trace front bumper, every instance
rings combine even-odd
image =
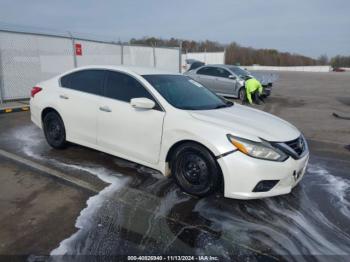
[[[305,173],[309,157],[307,153],[303,158],[296,160],[290,157],[285,162],[279,162],[256,159],[248,156],[238,151],[237,151],[226,156],[219,158],[218,161],[224,176],[224,196],[229,198],[242,199],[252,199],[268,197],[286,194],[290,193],[293,187],[296,186],[303,177]],[[266,192],[253,192],[256,185],[263,180],[280,180],[273,188]]]
[[[272,91],[272,87],[268,85],[269,86],[264,86],[262,94],[265,98],[266,97],[270,96]]]

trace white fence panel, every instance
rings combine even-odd
[[[283,66],[277,67],[279,66],[266,66],[255,65],[251,66],[241,66],[248,69],[249,70],[255,70],[274,71],[286,71],[305,72],[330,72],[332,68],[330,67],[332,66]]]
[[[72,45],[70,39],[16,33],[0,32],[0,65],[2,96],[4,100],[28,98],[32,87],[38,82],[53,77],[53,76],[70,69],[74,66],[72,52]]]
[[[76,40],[74,44],[81,44],[82,55],[76,55],[77,61],[77,66],[98,65],[121,65],[121,46],[116,44],[110,44],[97,42],[87,41]]]
[[[9,100],[29,98],[31,88],[37,83],[74,68],[76,61],[76,66],[99,65],[127,65],[143,67],[153,67],[174,72],[179,72],[179,49],[173,48],[157,48],[138,46],[122,46],[117,44],[85,40],[74,40],[68,37],[60,36],[43,35],[32,33],[27,33],[0,31],[0,102]],[[76,45],[81,45],[81,53],[77,52]]]
[[[123,57],[124,65],[136,66],[143,67],[154,67],[154,58],[153,49],[152,47],[132,46],[124,46],[123,49]]]
[[[183,70],[187,70],[188,68],[187,69],[186,59],[194,59],[205,63],[206,64],[224,64],[225,52],[203,52],[199,53],[190,53],[182,54],[182,68]]]
[[[156,64],[156,68],[163,70],[179,73],[179,49],[161,48],[155,48]]]

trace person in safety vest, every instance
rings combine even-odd
[[[260,104],[260,101],[264,102],[261,97],[260,95],[262,94],[263,90],[263,88],[261,84],[257,79],[253,78],[247,78],[245,82],[245,96],[243,100],[243,104],[247,103],[252,104],[254,100],[255,105],[256,104]]]

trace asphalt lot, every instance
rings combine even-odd
[[[332,112],[350,116],[350,74],[332,73],[293,73],[279,72],[279,79],[275,85],[272,96],[258,108],[275,114],[291,122],[303,131],[310,143],[312,153],[306,176],[295,190],[289,195],[260,200],[244,201],[223,198],[220,194],[201,199],[184,194],[174,183],[171,178],[165,178],[156,172],[142,166],[86,148],[74,145],[63,151],[51,149],[46,143],[42,132],[30,122],[29,113],[25,112],[0,115],[0,149],[6,152],[65,174],[92,186],[93,190],[83,189],[68,182],[62,181],[34,168],[0,156],[0,244],[0,254],[38,255],[42,254],[65,255],[175,254],[217,255],[224,259],[248,256],[253,261],[264,256],[274,259],[300,260],[311,254],[327,261],[329,254],[334,259],[346,261],[346,255],[350,255],[350,153],[344,146],[350,144],[350,121],[337,119],[332,116]]]
[[[318,73],[296,72],[278,72],[279,78],[273,91],[273,95],[262,109],[277,115],[291,122],[303,131],[309,140],[314,140],[326,142],[343,146],[350,143],[350,121],[346,121],[340,120],[332,116],[333,112],[350,117],[350,73]]]

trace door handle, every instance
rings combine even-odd
[[[62,99],[68,99],[70,98],[66,95],[60,95],[59,97]]]
[[[108,112],[112,112],[112,111],[109,107],[105,106],[103,106],[99,108],[101,110],[99,111]]]

